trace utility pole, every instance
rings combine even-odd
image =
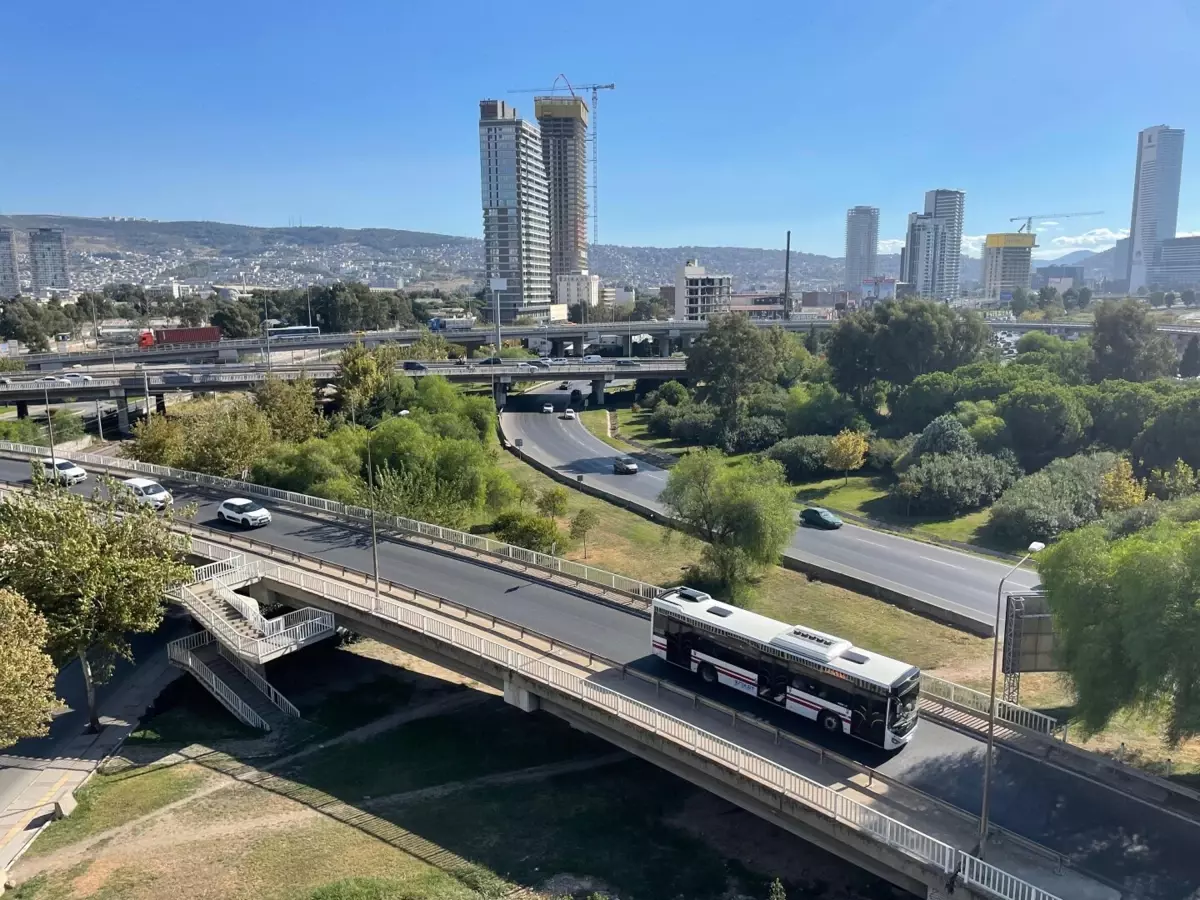
[[[785,320],[789,320],[791,316],[790,291],[790,230],[788,230],[786,236],[785,263],[785,273],[783,301]]]
[[[55,483],[59,482],[58,473],[58,461],[56,456],[54,435],[50,404],[48,393],[48,383],[43,381],[44,396],[50,448],[50,455],[52,462],[52,470]]]

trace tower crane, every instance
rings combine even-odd
[[[591,90],[591,116],[589,140],[591,153],[592,197],[591,211],[592,229],[592,248],[597,244],[598,236],[598,92],[602,90],[615,90],[615,82],[606,84],[584,84],[576,86],[582,91]],[[559,74],[550,88],[516,89],[508,91],[508,93],[524,93],[547,94],[557,93],[566,90],[572,97],[576,97],[575,89],[564,74]]]
[[[1043,214],[1038,214],[1014,217],[1008,219],[1011,222],[1024,220],[1025,224],[1019,228],[1018,233],[1032,233],[1033,230],[1032,225],[1034,219],[1053,219],[1073,217],[1103,215],[1103,211],[1092,211],[1088,212],[1059,213]]]

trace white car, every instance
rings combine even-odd
[[[569,364],[569,360],[565,358],[551,358],[549,362],[551,366],[564,366]]]
[[[150,479],[136,477],[124,480],[122,484],[130,490],[137,502],[151,506],[157,510],[162,510],[173,503],[173,499],[170,493],[159,483]]]
[[[567,408],[564,414],[564,418],[571,420],[575,420],[577,417],[575,412],[572,408]]]
[[[47,480],[54,481],[70,486],[86,480],[87,474],[85,470],[73,462],[64,459],[47,457],[40,460],[43,473]]]
[[[50,386],[68,386],[72,384],[72,382],[65,378],[56,376],[46,376],[41,378],[37,379],[35,383],[40,385],[44,384]]]
[[[241,525],[247,527],[260,527],[270,524],[272,520],[271,513],[256,501],[246,498],[231,498],[222,502],[217,512],[217,516],[220,520]]]
[[[552,404],[547,403],[543,405],[542,410],[543,414],[551,414],[554,412],[554,408]]]
[[[70,373],[66,375],[61,379],[72,384],[84,384],[92,382],[93,380],[92,376],[80,373]]]

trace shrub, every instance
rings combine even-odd
[[[1005,421],[997,415],[984,415],[975,419],[968,429],[968,433],[982,451],[992,453],[1009,448],[1011,440]]]
[[[542,553],[553,553],[565,543],[554,520],[549,518],[520,511],[510,511],[502,514],[495,519],[493,526],[494,533],[502,541]]]
[[[671,406],[680,406],[690,401],[690,394],[687,388],[678,381],[672,380],[661,385],[656,392],[659,400],[666,403]]]
[[[911,434],[898,439],[880,438],[874,438],[869,444],[865,466],[867,470],[884,473],[892,470],[897,461],[910,451],[916,440],[917,435]]]
[[[1016,476],[1016,471],[1010,462],[986,455],[957,453],[934,453],[923,456],[905,472],[891,490],[892,496],[910,512],[928,515],[955,515],[984,506],[991,502],[1012,484]]]
[[[969,456],[977,452],[977,445],[961,422],[951,414],[945,414],[936,418],[923,429],[902,461],[901,468],[906,468],[916,463],[926,455],[947,455],[954,454]]]
[[[950,411],[954,405],[954,398],[960,386],[956,376],[946,372],[935,372],[920,376],[900,392],[891,411],[891,419],[898,431],[920,431],[936,418]]]
[[[753,418],[766,416],[775,418],[781,421],[786,420],[788,393],[782,390],[773,390],[754,394],[747,398],[745,409],[746,417]]]
[[[766,450],[784,438],[786,434],[783,422],[778,418],[767,416],[756,416],[743,419],[727,429],[722,436],[723,449],[728,453],[757,452]]]
[[[767,457],[778,462],[782,465],[789,480],[797,483],[811,480],[829,473],[826,463],[826,458],[832,441],[831,437],[823,435],[804,435],[780,441],[767,452]]]
[[[704,445],[711,445],[717,442],[719,431],[717,421],[717,409],[706,404],[688,404],[671,410],[675,413],[670,423],[670,437],[680,442]]]
[[[833,435],[845,429],[867,431],[866,423],[853,401],[828,384],[798,384],[789,390],[786,405],[787,432],[792,435],[823,434]]]
[[[1077,528],[1100,518],[1100,490],[1102,478],[1113,466],[1117,458],[1113,453],[1094,453],[1055,460],[1037,473],[1023,477],[1004,493],[993,507],[988,527],[999,541],[1010,546],[1023,546],[1034,540],[1047,541],[1066,531]]]
[[[671,426],[676,414],[676,410],[667,404],[659,402],[654,408],[647,422],[647,431],[657,437],[666,438],[671,436]]]
[[[567,511],[569,495],[565,487],[558,485],[554,485],[542,491],[536,502],[537,508],[542,515],[548,517],[560,517],[565,515]]]

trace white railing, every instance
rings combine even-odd
[[[990,698],[988,694],[932,676],[922,672],[921,681],[921,695],[923,699],[941,701],[973,711],[985,717],[989,714]],[[997,700],[996,716],[999,721],[1041,735],[1052,737],[1059,733],[1061,726],[1057,720],[1045,714],[1002,700]]]
[[[660,587],[601,569],[464,532],[400,516],[377,515],[377,523],[385,527],[414,534],[555,572],[573,579],[648,600],[658,596],[661,591]],[[122,458],[117,465],[112,458],[87,453],[73,454],[74,461],[105,471],[113,470],[136,472],[242,495],[263,497],[322,512],[358,522],[370,522],[370,513],[368,509],[289,491]],[[0,451],[39,457],[46,453],[43,447],[0,441]]]
[[[301,718],[298,708],[256,671],[243,660],[223,645],[218,644],[218,652],[277,707],[286,714],[295,718]]]
[[[250,706],[221,680],[186,647],[175,645],[181,642],[171,642],[168,646],[169,659],[182,667],[186,668],[224,705],[237,717],[247,724],[265,731],[271,731],[269,724]],[[180,641],[186,641],[197,636],[193,635]]]
[[[192,580],[188,584],[194,584],[209,581],[243,566],[243,557],[239,554],[234,555],[217,561],[193,568]],[[204,553],[199,553],[198,556],[206,556],[210,559],[214,557]]]
[[[968,880],[1007,900],[1057,900],[1049,892],[979,861],[960,850],[736,744],[550,662],[545,658],[528,655],[394,600],[315,574],[280,564],[271,577],[372,614],[499,663],[511,671],[564,692],[742,774],[770,786],[787,797],[816,808],[898,850],[931,865],[947,875],[960,870]]]

